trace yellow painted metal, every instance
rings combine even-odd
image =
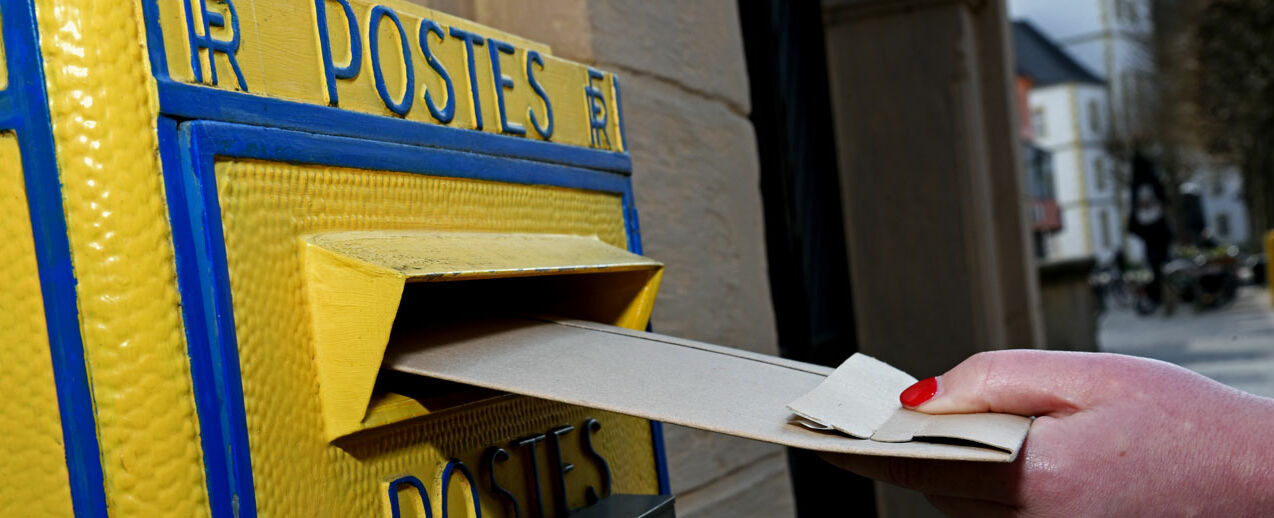
[[[605,317],[606,322],[644,329],[653,305],[661,264],[588,236],[420,231],[352,231],[320,234],[303,238],[307,291],[313,327],[316,371],[327,439],[331,440],[372,426],[378,426],[429,413],[423,404],[413,412],[410,398],[389,398],[369,412],[374,386],[406,282],[451,282],[484,279],[550,276],[565,280],[577,280],[571,276],[644,271],[645,285],[629,292],[609,281],[609,275],[576,292],[581,304],[596,305],[598,298],[612,294],[630,299],[615,306],[619,311]]]
[[[0,133],[0,170],[0,266],[0,335],[0,354],[4,359],[3,371],[0,375],[0,487],[0,516],[73,516],[60,419],[32,232],[18,147],[13,132]]]
[[[527,233],[519,234],[468,232],[401,231],[359,231],[328,233],[307,237],[308,243],[380,268],[407,281],[429,282],[451,280],[551,275],[612,271],[625,271],[661,268],[661,263],[603,242],[592,236],[585,236]]]
[[[112,513],[121,516],[206,516],[208,510],[199,434],[175,275],[174,259],[157,149],[155,88],[145,51],[140,5],[90,0],[37,0],[35,5],[71,255],[77,286],[80,323],[95,412],[107,503]]]
[[[616,491],[654,494],[658,489],[649,424],[644,420],[512,395],[472,404],[462,409],[401,421],[422,414],[419,407],[401,397],[375,397],[365,425],[380,426],[331,442],[326,434],[320,399],[320,378],[313,347],[316,327],[311,314],[304,237],[324,233],[372,230],[392,234],[404,230],[581,236],[615,247],[626,247],[622,200],[618,195],[561,188],[248,160],[219,159],[215,167],[222,214],[258,508],[262,516],[294,515],[367,516],[385,512],[386,482],[406,473],[417,477],[437,493],[436,474],[449,458],[459,458],[472,467],[480,466],[482,449],[564,425],[580,426],[590,416],[604,423],[596,438],[599,451],[611,463]],[[581,429],[566,436],[568,461],[581,467],[570,474],[572,507],[585,506],[581,487],[600,484],[598,467],[579,448]],[[497,472],[516,494],[532,494],[521,468],[526,454],[510,450],[516,458],[500,465]],[[502,516],[503,503],[483,491],[483,516]],[[430,494],[436,517],[440,514],[441,494]],[[541,468],[546,484],[550,476],[541,444]],[[442,269],[456,270],[456,262]]]
[[[534,74],[553,104],[554,124],[551,141],[565,144],[625,151],[619,129],[618,107],[611,73],[594,83],[606,100],[607,136],[594,146],[589,124],[589,105],[583,89],[589,85],[588,66],[553,57],[547,46],[402,0],[349,0],[356,16],[362,49],[361,68],[353,79],[336,79],[338,108],[379,115],[396,116],[377,95],[368,34],[371,8],[378,5],[392,9],[402,21],[416,81],[412,105],[405,118],[416,122],[437,123],[426,107],[423,97],[426,89],[440,108],[446,101],[444,83],[426,61],[419,39],[421,18],[439,23],[445,33],[451,26],[514,45],[514,55],[500,54],[501,72],[512,79],[513,87],[503,91],[508,121],[526,126],[526,138],[541,139],[529,121],[528,110],[533,110],[542,125],[545,121],[544,106],[526,78],[528,49],[543,54],[543,69],[536,67]],[[240,45],[236,57],[249,93],[317,105],[332,105],[327,91],[314,0],[235,0],[235,11],[239,17]],[[447,126],[474,130],[476,121],[469,82],[466,47],[459,38],[430,36],[427,44],[452,79],[455,102],[455,118]],[[158,4],[170,76],[177,80],[195,84],[182,1],[169,1]],[[401,99],[407,86],[399,33],[388,18],[379,24],[378,41],[386,90],[393,99]],[[474,46],[473,59],[484,132],[501,133],[488,46]],[[334,65],[340,66],[350,63],[349,33],[340,3],[327,1],[325,9]],[[200,58],[202,85],[227,90],[241,90],[236,74],[223,53],[215,58],[217,85],[211,85],[208,53],[204,51]],[[212,30],[214,39],[229,40],[232,16],[222,3],[210,1],[206,5],[224,15],[227,27]]]
[[[649,422],[644,420],[509,395],[433,414],[413,399],[391,393],[373,394],[358,432],[331,442],[325,434],[315,353],[303,237],[329,232],[418,230],[560,235],[621,248],[627,243],[620,195],[568,189],[333,168],[223,159],[216,165],[258,512],[264,516],[364,516],[385,513],[387,482],[406,473],[432,482],[447,459],[457,458],[477,467],[484,447],[596,418],[604,424],[593,443],[611,463],[616,492],[652,493],[658,490]],[[125,5],[95,0],[35,0],[46,86],[84,348],[109,513],[120,516],[208,516],[206,481],[157,138],[158,95],[149,65],[141,3]],[[3,281],[0,343],[18,359],[0,378],[0,393],[21,395],[0,401],[6,439],[0,442],[0,515],[54,515],[70,513],[66,470],[42,311],[20,170],[0,171]],[[318,54],[315,25],[312,0],[236,1],[243,46],[236,55],[253,94],[321,105],[329,104]],[[549,56],[549,48],[397,0],[386,1],[402,18],[413,49],[417,96],[442,88],[418,51],[418,22],[423,16],[515,44],[517,53],[499,57],[516,86],[505,92],[509,120],[527,125],[529,138],[539,138],[527,121],[527,110],[543,110],[524,77],[527,49],[545,53],[543,70],[536,72],[554,103],[554,142],[592,146],[584,88],[589,85],[588,68]],[[635,328],[645,326],[660,274],[631,263],[594,302],[614,316],[609,321]],[[164,41],[174,79],[191,82],[182,1],[158,2]],[[457,117],[451,128],[474,128],[463,48],[451,40],[431,44],[456,83]],[[380,115],[389,114],[376,93],[366,54],[361,74],[339,84],[339,108]],[[575,463],[570,506],[584,506],[583,485],[601,487],[600,467],[581,447],[582,429],[567,440],[564,462]],[[486,132],[499,132],[490,61],[482,47],[474,55]],[[607,99],[609,149],[622,150],[612,76],[593,83]],[[529,495],[518,451],[496,471],[510,489]],[[234,89],[236,82],[224,55],[203,54],[203,67],[215,62],[222,84],[204,87]],[[383,23],[378,36],[386,63],[400,58],[393,23]],[[338,3],[328,2],[333,49],[348,49]],[[395,96],[405,88],[403,67],[385,66],[386,81]],[[11,133],[0,135],[0,161],[19,163]],[[418,96],[407,120],[434,122]],[[499,516],[503,504],[484,492],[484,515]],[[353,0],[364,34],[371,3]],[[432,483],[434,513],[445,498]],[[207,3],[231,19],[223,1]],[[365,283],[357,287],[379,297],[376,287]],[[541,462],[542,476],[549,479],[549,463]]]

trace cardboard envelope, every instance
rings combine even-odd
[[[868,356],[856,355],[835,369],[688,340],[582,321],[510,316],[496,316],[431,324],[394,335],[386,354],[383,369],[622,413],[736,436],[817,451],[937,459],[1010,462],[1015,458],[1031,424],[1029,418],[1000,414],[930,415],[901,409],[897,395],[916,379]]]

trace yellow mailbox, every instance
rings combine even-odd
[[[3,35],[0,102],[0,257],[5,261],[0,332],[7,362],[0,380],[0,514],[8,516],[556,516],[660,510],[671,515],[671,496],[618,499],[617,495],[668,495],[659,423],[628,416],[448,383],[403,382],[380,366],[390,335],[424,321],[488,312],[548,313],[644,330],[663,267],[642,255],[625,142],[619,81],[611,74],[555,57],[546,46],[400,0],[0,0]]]

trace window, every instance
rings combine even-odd
[[[1108,212],[1104,210],[1098,212],[1099,225],[1100,227],[1101,242],[1103,249],[1110,249],[1112,246],[1112,236],[1110,228],[1110,220]]]
[[[1222,177],[1218,174],[1213,176],[1212,183],[1212,195],[1215,197],[1220,197],[1224,195],[1225,191],[1225,184]]]
[[[1100,157],[1094,160],[1093,165],[1096,187],[1098,191],[1106,191],[1109,181],[1109,172],[1107,171],[1106,164]]]
[[[1031,120],[1032,130],[1036,139],[1046,136],[1046,127],[1044,115],[1044,109],[1041,107],[1036,107],[1031,110]]]
[[[1229,240],[1231,231],[1229,214],[1225,213],[1220,213],[1216,215],[1216,220],[1215,224],[1217,237]]]
[[[1099,105],[1096,99],[1090,99],[1087,104],[1089,124],[1092,132],[1100,134],[1101,130],[1101,118]]]

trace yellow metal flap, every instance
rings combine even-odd
[[[351,231],[311,235],[302,238],[321,404],[327,437],[332,440],[364,428],[376,379],[407,282],[432,282],[576,274],[649,271],[638,289],[608,289],[606,283],[580,296],[598,299],[624,298],[610,323],[634,327],[646,325],[662,272],[663,264],[605,243],[593,237],[567,235],[478,233],[394,230],[390,231]]]
[[[592,237],[568,235],[401,231],[352,231],[316,235],[308,239],[310,243],[342,255],[397,272],[411,281],[428,281],[583,273],[594,271],[625,271],[661,268],[661,263],[610,245]]]

